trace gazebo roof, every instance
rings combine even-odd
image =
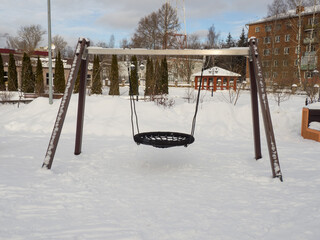
[[[237,73],[233,72],[230,71],[216,66],[213,67],[208,69],[207,69],[203,72],[203,76],[213,76],[230,77],[241,77],[241,75]],[[199,72],[194,74],[192,75],[194,76],[201,76],[201,72]]]

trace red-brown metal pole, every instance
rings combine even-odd
[[[278,177],[282,182],[283,180],[278,155],[275,139],[274,131],[273,129],[268,100],[266,88],[266,84],[263,76],[262,67],[259,56],[256,40],[257,39],[253,38],[249,40],[250,57],[252,57],[253,63],[254,73],[257,85],[258,93],[260,104],[264,125],[269,154],[272,172],[273,178]]]
[[[254,71],[253,60],[250,56],[249,61],[250,78],[251,94],[251,103],[252,111],[253,129],[254,139],[255,159],[257,160],[262,158],[261,149],[260,131],[259,116],[258,101],[257,86],[255,74]]]
[[[67,112],[70,100],[72,95],[75,82],[80,66],[83,52],[84,54],[86,43],[87,45],[87,39],[79,39],[74,58],[67,82],[66,87],[58,112],[56,120],[49,143],[44,161],[42,167],[43,168],[51,169],[56,150],[59,140],[64,122]]]
[[[86,92],[86,84],[87,70],[88,60],[87,56],[84,56],[81,61],[81,66],[80,79],[79,86],[78,107],[77,123],[76,134],[75,149],[74,153],[75,155],[79,155],[81,153],[82,147],[83,125],[84,121],[85,102]],[[89,42],[88,45],[89,47]]]

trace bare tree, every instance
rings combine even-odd
[[[272,0],[274,1],[270,4],[268,4],[268,17],[272,16],[276,16],[282,13],[285,13],[288,9],[288,5],[286,4],[284,0]]]
[[[162,45],[163,49],[167,49],[168,47],[172,47],[175,43],[176,40],[174,35],[180,28],[179,19],[176,10],[172,8],[172,6],[168,3],[164,3],[158,12],[159,26],[159,30],[160,36],[162,39]]]
[[[138,24],[138,27],[132,38],[132,43],[133,47],[143,47],[153,49],[157,49],[161,48],[161,42],[159,39],[160,33],[159,35],[158,22],[158,16],[156,12],[152,12],[152,13],[145,17],[141,18]]]
[[[213,23],[211,27],[209,27],[207,37],[207,41],[205,45],[205,48],[211,49],[213,48],[217,48],[218,46],[219,39],[221,34],[216,32],[214,24]],[[207,57],[206,63],[207,62],[206,66],[209,67],[209,68],[214,66],[215,64],[215,60],[214,56],[210,56],[212,57]]]
[[[55,47],[55,55],[57,55],[59,51],[61,55],[64,56],[66,55],[66,50],[67,52],[66,46],[67,48],[67,43],[62,36],[58,35],[55,35],[52,39],[52,43]]]
[[[47,32],[39,25],[31,25],[27,26],[21,26],[17,33],[18,36],[14,37],[8,36],[7,41],[8,48],[19,49],[21,49],[28,53],[33,52],[42,40],[42,36]]]
[[[115,36],[112,34],[110,37],[108,45],[109,48],[114,48],[115,46]]]
[[[176,12],[169,3],[165,3],[157,12],[153,12],[147,16],[140,19],[137,29],[132,38],[132,43],[133,47],[143,47],[152,49],[167,48],[171,48],[175,46],[176,40],[175,34],[176,34],[180,27],[179,20]]]

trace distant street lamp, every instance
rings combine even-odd
[[[53,96],[52,85],[53,87],[52,78],[52,48],[51,43],[52,45],[51,38],[51,13],[50,0],[47,0],[48,12],[48,49],[49,67],[49,104],[53,104]]]

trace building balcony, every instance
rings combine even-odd
[[[311,39],[307,37],[308,38],[304,38],[303,40],[303,44],[310,44],[310,41],[312,45],[313,44],[319,43],[319,39],[317,37],[311,38]]]

